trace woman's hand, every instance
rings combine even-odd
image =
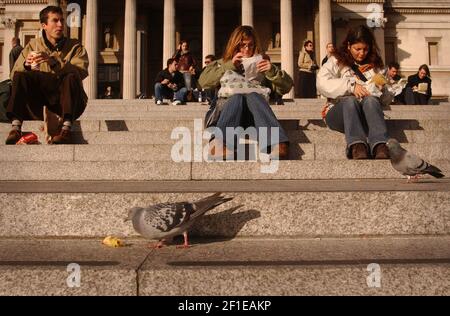
[[[354,92],[353,93],[357,98],[361,99],[365,97],[370,96],[370,94],[368,90],[366,89],[361,85],[356,83],[355,86]]]
[[[263,59],[257,64],[257,68],[258,72],[263,73],[264,73],[270,70],[272,66],[271,62],[269,60],[265,59]]]
[[[233,57],[232,61],[234,65],[237,69],[241,69],[240,68],[242,64],[242,60],[244,56],[244,54],[239,52]]]

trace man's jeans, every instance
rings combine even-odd
[[[349,96],[345,97],[341,97],[339,102],[331,108],[326,117],[326,122],[330,129],[344,133],[346,138],[347,146],[347,156],[351,155],[350,148],[353,144],[360,143],[368,145],[372,154],[376,145],[387,142],[388,138],[387,128],[382,109],[379,99],[373,96],[365,97],[362,101],[358,101],[355,96]]]
[[[174,91],[169,88],[165,85],[163,85],[160,83],[156,83],[155,86],[155,101],[163,101],[164,98],[169,99],[179,100],[180,101],[185,102],[185,98],[187,93],[187,89],[184,87],[179,90],[174,92]]]

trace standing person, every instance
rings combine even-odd
[[[379,48],[371,31],[365,26],[361,26],[355,29],[350,29],[340,48],[319,71],[317,78],[317,86],[320,93],[328,99],[328,103],[323,111],[323,116],[330,129],[344,133],[347,144],[347,158],[352,159],[367,159],[371,156],[376,159],[389,159],[389,153],[386,145],[388,138],[387,128],[379,98],[370,95],[370,94],[361,82],[366,82],[370,74],[378,73],[383,67],[383,62],[379,54]]]
[[[22,53],[23,48],[20,44],[20,39],[15,37],[12,40],[12,48],[9,55],[9,58],[10,72],[13,70],[15,62],[19,58],[21,51]]]
[[[407,105],[428,105],[432,95],[432,91],[431,84],[432,83],[430,71],[428,66],[425,64],[420,66],[417,74],[409,76],[407,85],[405,89],[405,101]]]
[[[328,60],[331,57],[335,50],[334,44],[332,43],[328,43],[326,48],[327,54],[322,61],[321,65],[323,66]]]
[[[47,106],[49,110],[62,118],[63,124],[60,134],[52,137],[51,144],[68,144],[72,143],[71,134],[71,128],[74,120],[78,119],[85,110],[87,102],[87,96],[83,89],[82,80],[88,76],[88,56],[84,47],[76,40],[64,37],[64,21],[62,8],[54,6],[48,6],[40,12],[40,21],[42,29],[42,37],[31,40],[21,53],[11,73],[12,83],[12,88],[7,110],[7,116],[12,122],[12,129],[6,140],[6,144],[15,144],[22,136],[21,128],[23,120],[31,119],[29,110],[36,117],[43,119],[43,107]]]
[[[315,74],[318,67],[315,60],[315,55],[312,41],[306,40],[301,51],[299,55],[298,64],[299,69],[298,76],[298,84],[297,95],[301,98],[317,98],[316,85],[316,76]]]
[[[178,70],[183,74],[186,88],[187,88],[188,92],[192,92],[192,87],[196,85],[192,81],[195,75],[196,71],[195,67],[197,66],[197,62],[189,50],[189,43],[185,40],[180,42],[178,49],[176,53],[173,57],[178,63]]]
[[[175,59],[171,58],[167,60],[167,68],[159,72],[155,80],[155,102],[158,106],[163,104],[163,99],[166,98],[173,99],[172,105],[180,105],[184,103],[187,91],[184,85],[183,75],[177,70],[178,66],[178,63]]]
[[[275,91],[281,95],[288,93],[293,85],[291,77],[285,72],[279,69],[266,58],[260,55],[262,52],[259,40],[252,26],[239,26],[234,30],[229,39],[222,59],[212,62],[202,73],[199,82],[204,89],[215,89],[221,86],[218,94],[218,98],[214,113],[210,116],[217,119],[211,120],[207,117],[207,126],[215,126],[221,131],[210,144],[210,155],[216,158],[226,158],[233,155],[235,142],[234,137],[239,137],[236,133],[238,127],[255,127],[261,152],[271,152],[272,159],[288,159],[288,137],[275,116],[266,98],[262,95],[263,91]],[[243,61],[252,57],[259,58],[255,65],[257,75],[255,80],[247,81],[244,76]],[[228,81],[227,76],[232,76],[240,82],[234,86],[238,92],[232,93],[234,84]],[[271,139],[271,128],[279,129],[279,139]],[[227,137],[226,128],[234,128],[235,133],[233,137]],[[226,83],[230,83],[228,93],[220,93]],[[267,128],[263,139],[259,133],[260,128]]]

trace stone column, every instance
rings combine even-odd
[[[332,23],[331,0],[320,0],[319,5],[319,32],[320,44],[319,46],[320,52],[318,55],[320,59],[316,62],[321,63],[323,59],[326,55],[326,48],[327,44],[332,42]]]
[[[89,64],[88,71],[89,75],[83,82],[86,93],[89,99],[97,99],[98,95],[97,90],[97,75],[98,53],[98,0],[89,0],[86,4],[86,17],[85,40],[85,46],[88,56],[89,60]]]
[[[16,19],[8,16],[1,17],[1,22],[4,26],[4,44],[3,48],[2,67],[3,68],[2,81],[9,79],[10,73],[9,55],[12,48],[12,40],[15,35]]]
[[[137,39],[136,16],[137,15],[136,0],[126,0],[125,5],[125,21],[124,44],[124,66],[123,73],[123,99],[128,99],[128,100],[136,98],[136,70],[137,48]]]
[[[281,67],[294,79],[294,61],[293,38],[293,32],[292,9],[292,0],[280,0],[280,7],[281,37]],[[294,98],[293,88],[289,93],[285,95],[288,98]]]
[[[176,50],[175,35],[176,24],[175,17],[175,0],[164,0],[164,18],[163,37],[164,35],[163,42],[163,69],[166,68],[166,61],[173,56]]]
[[[203,59],[200,64],[202,64],[206,56],[210,54],[215,54],[215,27],[214,18],[215,14],[214,7],[214,0],[203,0],[203,40],[202,47],[203,47],[202,51]]]
[[[48,0],[48,5],[51,6],[49,5],[54,6],[59,6],[59,1],[57,0]],[[86,1],[89,2],[89,1],[90,0]],[[89,5],[88,3],[87,5]]]
[[[385,31],[383,27],[375,27],[377,28],[373,29],[374,36],[380,50],[380,55],[382,58],[384,63],[385,61]]]
[[[246,25],[253,26],[253,0],[242,0],[242,25]]]

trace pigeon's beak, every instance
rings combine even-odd
[[[130,218],[126,218],[122,221],[126,222],[130,221]]]

